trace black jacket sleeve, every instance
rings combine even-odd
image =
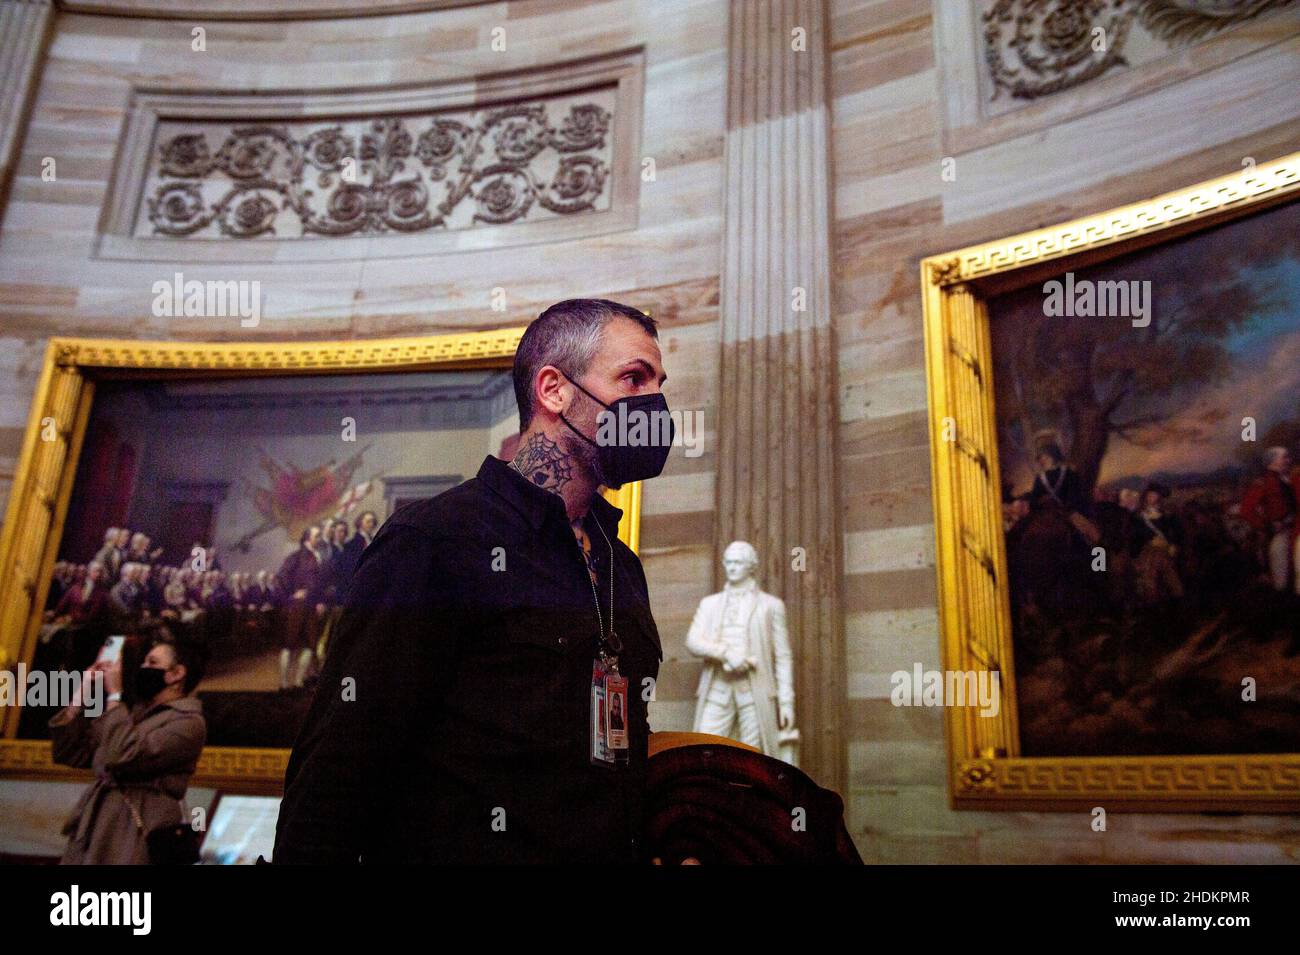
[[[453,675],[460,622],[444,557],[452,545],[410,525],[388,523],[363,554],[330,645],[317,692],[288,762],[272,863],[356,863],[378,828],[392,826],[393,806],[384,804],[391,780],[401,776],[401,761],[412,754],[411,735],[428,727]]]

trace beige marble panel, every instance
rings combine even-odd
[[[975,219],[995,210],[1058,194],[1063,184],[1077,190],[1145,168],[1154,157],[1173,157],[1200,147],[1208,141],[1231,142],[1295,120],[1296,89],[1300,88],[1300,35],[1178,84],[1120,102],[1111,108],[1057,123],[1049,128],[956,156],[956,178],[943,193],[945,218],[952,223]],[[1243,154],[1224,149],[1220,175],[1242,169]],[[1151,186],[1151,195],[1193,184],[1197,180],[1178,178]]]

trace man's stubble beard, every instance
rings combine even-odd
[[[570,455],[574,457],[580,469],[594,480],[594,487],[607,486],[607,482],[601,466],[597,449],[571,432],[566,428],[564,447]]]
[[[605,483],[604,477],[596,450],[572,432],[561,422],[563,432],[557,435],[559,448],[572,462],[574,472],[593,481],[593,492]]]

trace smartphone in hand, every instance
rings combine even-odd
[[[120,658],[125,640],[125,636],[121,635],[107,637],[95,662],[99,664],[114,665]]]

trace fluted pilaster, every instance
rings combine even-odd
[[[21,152],[27,117],[37,84],[54,15],[53,0],[0,0],[0,218],[6,208],[11,183]]]
[[[843,791],[845,668],[839,591],[841,567],[835,444],[838,424],[835,354],[831,329],[827,63],[827,22],[824,0],[732,0],[730,12],[724,256],[722,285],[716,546],[718,557],[732,539],[748,540],[759,550],[761,587],[785,599],[796,664],[796,721],[803,735],[801,765],[822,784]]]

